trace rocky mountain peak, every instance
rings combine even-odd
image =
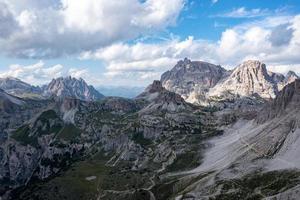
[[[298,105],[297,107],[299,107],[300,105],[300,80],[298,79],[295,80],[295,81],[291,83],[284,87],[282,91],[280,92],[276,98],[273,103],[273,105],[284,108],[291,103],[294,103]]]
[[[143,99],[149,101],[151,101],[158,97],[161,92],[165,90],[162,85],[160,81],[156,80],[154,80],[152,84],[151,84],[146,88],[144,92],[143,92],[135,98],[138,99]]]
[[[167,90],[162,86],[161,82],[156,80],[145,89],[145,91],[136,97],[137,100],[141,99],[146,101],[150,103],[143,109],[142,109],[140,113],[153,113],[158,112],[156,113],[165,112],[172,112],[184,110],[190,107],[179,94],[174,93]]]
[[[211,91],[210,96],[218,96],[223,93],[228,92],[232,93],[236,95],[244,96],[248,96],[257,95],[261,97],[266,99],[275,98],[276,94],[277,94],[278,90],[271,77],[270,77],[265,64],[255,60],[249,60],[236,67],[230,75],[229,77],[222,81]]]
[[[33,94],[38,95],[42,93],[42,91],[40,87],[36,87],[24,82],[17,78],[11,77],[6,77],[4,78],[0,78],[0,88],[4,90],[6,92],[13,95],[22,97],[29,94]]]
[[[279,93],[275,99],[268,104],[267,104],[258,117],[257,121],[261,123],[266,121],[267,120],[275,117],[280,115],[288,114],[292,116],[291,112],[298,112],[300,107],[300,80],[296,79],[294,82],[290,83],[283,88]]]
[[[271,78],[274,82],[275,83],[280,83],[284,81],[285,80],[285,76],[283,74],[279,73],[272,72],[268,71],[268,73]]]
[[[293,71],[288,71],[287,75],[286,76],[287,78],[291,77],[295,77],[299,78],[299,76]]]
[[[54,79],[46,86],[45,90],[45,94],[48,95],[54,95],[58,97],[69,97],[87,101],[96,100],[103,98],[104,96],[97,91],[93,86],[87,84],[82,78],[78,79],[77,79],[73,77],[69,76],[67,77],[61,77]]]
[[[261,61],[253,60],[249,60],[244,62],[236,68],[235,69],[232,74],[231,77],[237,77],[241,82],[246,81],[260,81],[264,79],[269,80],[271,79],[269,75],[265,64],[260,62]]]
[[[295,81],[295,80],[300,78],[299,77],[294,71],[288,71],[288,73],[286,75],[285,80],[286,84],[288,84]]]
[[[183,60],[178,61],[176,66],[179,67],[185,66],[190,64],[193,62],[189,59],[187,58],[183,58],[185,59]]]
[[[186,101],[193,103],[198,100],[193,96],[196,94],[202,96],[206,93],[208,89],[216,85],[218,81],[227,75],[227,71],[220,66],[201,61],[192,61],[186,58],[180,61],[170,70],[162,74],[161,78],[162,86],[168,90],[176,93],[181,95]]]
[[[156,80],[154,80],[152,84],[147,87],[146,90],[147,91],[151,93],[160,92],[163,90],[164,90],[164,89],[160,81]]]

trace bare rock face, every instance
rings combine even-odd
[[[4,78],[0,78],[0,88],[4,90],[6,92],[13,95],[17,96],[21,96],[21,97],[32,94],[33,95],[41,95],[42,91],[40,87],[36,87],[24,82],[19,79],[11,77],[8,77]]]
[[[292,112],[297,111],[300,109],[300,80],[296,79],[295,81],[289,84],[283,88],[275,99],[269,104],[267,104],[261,113],[258,117],[258,122],[263,122],[274,117],[284,115]]]
[[[248,96],[257,95],[265,99],[275,98],[275,97],[278,92],[278,90],[272,79],[267,72],[266,65],[258,61],[254,61],[250,60],[245,62],[234,69],[230,76],[217,84],[210,92],[210,96],[218,96],[225,92],[229,92],[236,95],[244,96]]]
[[[247,61],[237,66],[233,71],[227,71],[220,66],[200,61],[191,61],[185,58],[184,60],[177,63],[173,69],[164,73],[161,77],[162,86],[168,90],[181,95],[184,100],[191,103],[205,105],[210,105],[212,100],[214,103],[216,98],[222,101],[234,98],[242,98],[247,97],[254,98],[258,97],[267,100],[275,98],[278,93],[283,87],[299,78],[296,73],[291,71],[285,76],[283,74],[267,71],[266,65],[260,61],[252,60]]]
[[[289,71],[286,75],[285,80],[284,78],[285,85],[286,85],[293,82],[297,79],[299,79],[299,76],[293,71]]]
[[[65,78],[62,77],[55,79],[52,80],[45,89],[45,95],[51,96],[52,95],[62,98],[66,97],[70,97],[82,100],[89,101],[97,100],[103,98],[104,96],[97,91],[94,87],[89,85],[82,79],[82,78],[78,79],[70,76]]]
[[[268,73],[272,80],[276,83],[280,83],[284,81],[285,80],[285,76],[283,74],[279,73],[272,72],[268,71]]]
[[[284,75],[279,73],[269,72],[269,74],[275,84],[277,84],[278,91],[281,91],[284,87],[290,83],[294,82],[297,79],[299,79],[299,76],[293,71],[289,71],[286,75],[285,77]]]
[[[279,91],[283,89],[283,88],[286,84],[285,80],[286,78],[283,74],[271,72],[269,70],[268,74],[269,72],[269,75],[273,81],[273,82],[276,86],[278,90]]]
[[[149,85],[143,93],[136,97],[137,100],[144,100],[149,102],[151,104],[149,104],[139,112],[143,113],[162,112],[166,111],[169,112],[179,112],[186,109],[190,108],[190,104],[189,106],[180,95],[173,92],[171,92],[165,89],[160,81],[155,81],[150,85]]]
[[[169,71],[165,72],[161,77],[162,86],[168,90],[176,93],[181,95],[187,102],[194,103],[198,102],[205,94],[208,90],[216,85],[220,79],[222,79],[227,73],[225,69],[220,66],[200,61],[192,61],[186,58],[184,60],[177,63],[174,68]]]
[[[142,99],[147,101],[151,101],[157,98],[161,92],[165,90],[162,85],[160,81],[156,80],[146,88],[144,92],[143,92],[135,98],[138,99]]]

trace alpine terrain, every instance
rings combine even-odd
[[[273,200],[300,199],[300,81],[298,75],[291,71],[285,75],[269,71],[264,63],[254,60],[246,61],[231,70],[227,70],[221,66],[201,61],[192,61],[186,58],[177,63],[172,69],[162,74],[161,80],[155,80],[142,92],[134,98],[114,97],[105,97],[81,78],[63,77],[53,79],[47,86],[33,86],[15,78],[0,78],[0,199],[27,200],[43,199],[53,200],[58,199],[75,200],[95,199],[114,200],[165,200],[169,199],[184,200],[262,199]]]

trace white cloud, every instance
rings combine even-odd
[[[272,14],[272,12],[270,10],[266,9],[254,8],[256,9],[248,9],[244,7],[240,7],[240,8],[233,9],[232,11],[216,15],[214,17],[234,18],[247,18],[264,17]]]
[[[83,1],[73,0],[47,0],[43,1],[33,0],[25,0],[21,2],[14,0],[0,0],[0,5],[1,9],[0,14],[0,48],[2,52],[14,56],[21,57],[44,58],[80,53],[82,51],[92,50],[106,46],[118,41],[133,39],[143,34],[149,34],[175,24],[178,17],[184,5],[184,0],[149,0],[145,1],[135,0],[87,0]]]
[[[87,69],[81,69],[71,68],[68,70],[68,74],[73,77],[78,78],[86,78],[90,76],[90,75]]]
[[[44,63],[45,62],[39,61],[38,63],[31,65],[24,66],[15,64],[16,65],[11,65],[7,71],[1,72],[0,73],[0,77],[15,77],[20,79],[26,82],[31,83],[35,85],[43,84],[55,77],[58,77],[62,75],[62,71],[63,67],[62,65],[55,65],[50,67],[46,67]]]
[[[13,32],[18,30],[18,26],[16,20],[15,20],[12,12],[11,12],[6,4],[0,1],[0,40],[1,38],[5,39],[10,36]]]
[[[136,81],[135,84],[147,84],[154,79],[159,79],[162,72],[163,72],[169,69],[180,59],[187,57],[197,59],[212,60],[204,55],[209,51],[211,44],[205,41],[195,41],[193,37],[189,37],[186,39],[181,41],[178,39],[174,39],[157,44],[138,43],[131,45],[123,43],[119,43],[111,46],[99,49],[94,52],[86,52],[82,54],[81,59],[99,59],[105,63],[107,72],[105,74],[106,78],[116,79],[114,80],[123,79],[132,79]]]
[[[186,57],[196,60],[203,60],[231,68],[243,61],[249,59],[258,59],[266,63],[273,71],[284,72],[292,69],[300,73],[300,16],[269,16],[271,12],[267,10],[239,8],[230,13],[226,13],[227,17],[245,17],[249,18],[265,16],[260,20],[256,19],[225,30],[218,41],[209,41],[197,39],[191,36],[183,39],[172,37],[155,43],[151,43],[141,40],[131,43],[125,42],[131,39],[146,33],[150,33],[157,30],[162,30],[168,26],[175,24],[184,4],[185,0],[149,0],[145,1],[135,0],[126,0],[122,1],[116,0],[107,1],[101,0],[87,0],[83,1],[73,0],[47,0],[43,1],[31,0],[25,0],[21,2],[17,0],[0,0],[3,9],[0,12],[0,51],[16,56],[23,57],[52,57],[80,53],[80,59],[98,59],[106,68],[104,75],[91,74],[86,68],[80,69],[75,68],[67,69],[60,65],[47,67],[42,62],[29,66],[12,65],[8,71],[0,73],[0,76],[15,76],[31,83],[37,84],[44,83],[53,77],[69,75],[76,77],[82,77],[92,84],[127,85],[148,84],[154,79],[159,79],[161,73],[173,67],[177,61]]]
[[[87,69],[71,68],[68,70],[63,66],[59,64],[51,66],[46,66],[44,62],[40,61],[36,63],[31,65],[25,65],[27,66],[15,64],[10,66],[8,70],[0,72],[0,76],[1,78],[8,77],[13,77],[18,78],[28,83],[35,85],[41,85],[49,83],[51,79],[63,76],[70,76],[78,78],[82,77],[88,80],[89,77],[91,77]]]
[[[131,84],[149,83],[154,79],[159,79],[161,74],[165,71],[173,67],[179,59],[186,57],[196,60],[202,60],[222,65],[228,68],[232,68],[245,60],[252,59],[258,59],[264,62],[268,65],[270,70],[285,73],[290,69],[294,70],[300,74],[300,59],[299,55],[300,49],[300,16],[286,17],[281,18],[275,17],[280,20],[275,20],[270,18],[254,23],[241,25],[225,30],[222,34],[221,38],[216,42],[201,40],[197,40],[192,37],[181,40],[177,38],[153,44],[139,42],[134,44],[119,43],[93,51],[84,52],[81,56],[82,59],[98,59],[106,64],[106,78],[112,80],[130,80]],[[290,34],[281,34],[285,30],[277,31],[279,26],[282,29],[286,29]],[[281,42],[280,45],[274,45],[274,39]]]

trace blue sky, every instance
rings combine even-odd
[[[122,1],[88,0],[84,1],[70,0],[47,0],[43,1],[33,0],[25,0],[21,3],[17,0],[0,0],[0,77],[14,76],[35,85],[44,84],[56,77],[70,75],[86,79],[88,83],[98,86],[103,85],[117,85],[144,86],[148,84],[154,79],[159,79],[161,73],[173,67],[178,60],[188,57],[194,60],[203,60],[222,65],[226,68],[232,68],[248,59],[259,59],[266,63],[270,71],[285,73],[290,69],[300,73],[300,58],[297,54],[300,50],[300,3],[296,0],[170,0],[126,0]]]

